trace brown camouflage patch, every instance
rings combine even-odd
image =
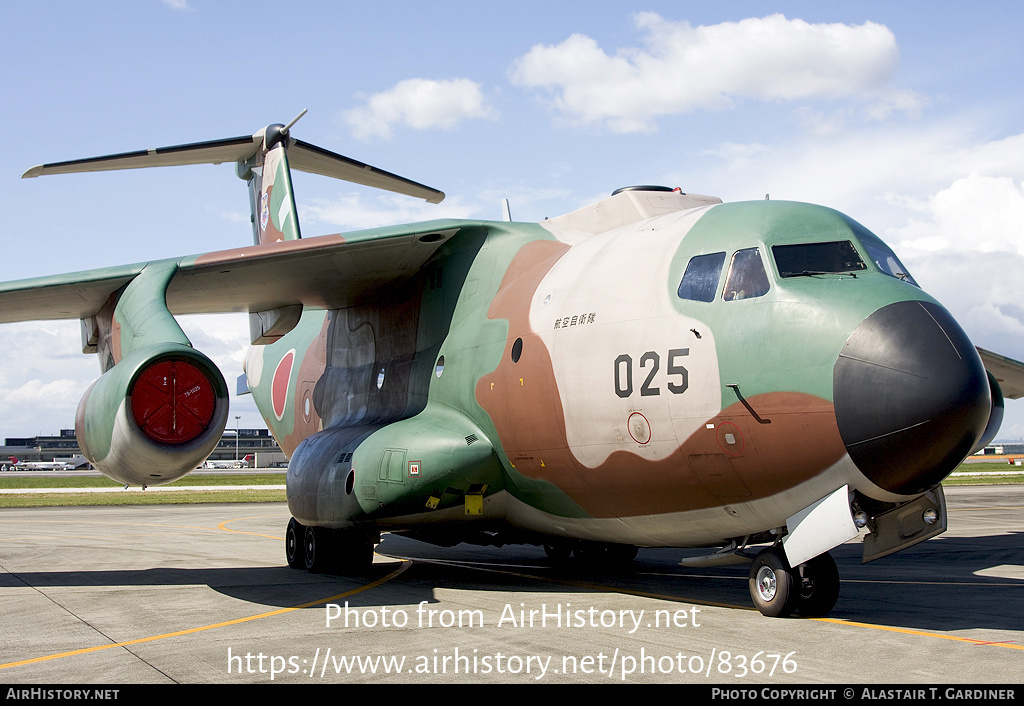
[[[313,402],[313,391],[316,383],[326,368],[327,334],[331,316],[324,316],[324,320],[320,333],[311,342],[304,355],[298,356],[301,361],[292,400],[292,417],[293,425],[292,432],[277,440],[286,455],[290,457],[299,443],[307,437],[320,430],[323,425]]]
[[[540,337],[529,329],[529,305],[543,278],[568,247],[554,241],[537,241],[524,246],[514,259],[488,312],[490,319],[507,318],[510,327],[504,354],[497,369],[479,380],[475,397],[494,422],[506,455],[520,475],[554,484],[592,517],[603,518],[651,515],[711,508],[727,503],[755,500],[777,494],[810,479],[840,460],[846,454],[831,403],[810,395],[793,392],[765,393],[745,400],[760,421],[738,400],[702,426],[665,459],[652,460],[628,451],[615,451],[596,469],[581,465],[568,447],[563,410],[549,352]],[[513,346],[521,350],[517,362],[513,362]]]

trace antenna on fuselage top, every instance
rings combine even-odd
[[[295,118],[282,129],[282,131],[286,136],[290,128],[294,126],[308,111],[308,109],[303,109]]]
[[[512,220],[510,212],[510,206],[508,198],[503,199],[503,220],[506,222],[511,222]]]

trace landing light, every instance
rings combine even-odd
[[[922,517],[923,521],[927,524],[932,526],[938,519],[938,514],[934,508],[929,508],[923,512]]]
[[[862,511],[857,511],[853,516],[854,523],[857,528],[861,528],[865,527],[868,523],[868,517],[866,513]]]

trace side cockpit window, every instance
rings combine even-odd
[[[737,251],[733,256],[723,296],[726,301],[733,301],[763,296],[769,291],[769,281],[761,257],[757,248],[752,248]]]
[[[714,300],[717,292],[718,284],[725,259],[725,252],[696,256],[690,259],[678,288],[678,296],[683,299],[704,302],[710,302]]]

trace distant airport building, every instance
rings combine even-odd
[[[213,461],[226,461],[250,459],[248,466],[262,468],[285,467],[288,461],[268,429],[239,429],[236,436],[236,430],[226,430],[216,448],[209,458]],[[20,461],[47,462],[58,460],[82,459],[74,429],[64,429],[56,436],[43,436],[20,438],[6,438],[4,444],[0,449],[0,465],[10,465],[5,463],[12,456]]]
[[[990,444],[975,454],[975,456],[994,455],[1003,455],[1024,456],[1024,442],[997,442]]]

